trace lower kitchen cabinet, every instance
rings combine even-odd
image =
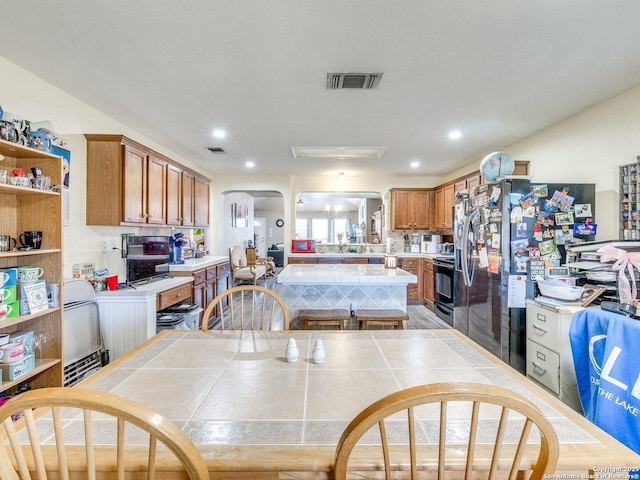
[[[582,411],[577,386],[569,336],[569,328],[573,314],[583,308],[578,306],[554,307],[543,305],[531,300],[527,300],[526,319],[526,331],[527,335],[526,350],[526,375],[575,410]]]
[[[433,265],[433,261],[429,258],[423,258],[422,261],[422,274],[423,296],[424,303],[430,308],[433,308],[434,302],[434,288]]]
[[[316,257],[303,258],[301,257],[288,257],[288,264],[318,264],[318,258]]]
[[[417,304],[418,303],[423,303],[423,289],[422,258],[400,258],[400,268],[416,276],[417,278],[417,283],[407,285],[407,303]]]

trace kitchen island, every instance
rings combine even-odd
[[[357,308],[376,309],[399,309],[406,312],[407,300],[407,285],[417,282],[417,276],[399,268],[391,269],[375,264],[293,264],[286,266],[278,276],[274,289],[283,299],[289,310],[290,318],[296,318],[299,309],[345,308],[352,311]]]

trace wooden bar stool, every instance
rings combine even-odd
[[[359,329],[362,330],[366,330],[369,325],[393,325],[394,329],[404,329],[403,322],[405,320],[409,320],[409,317],[407,313],[399,309],[360,309],[355,311],[355,321],[360,322]]]
[[[303,327],[306,331],[310,325],[337,325],[341,331],[342,330],[346,329],[346,321],[350,319],[351,317],[350,311],[346,309],[302,309],[298,311],[298,319],[303,322]]]

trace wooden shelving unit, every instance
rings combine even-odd
[[[638,220],[638,206],[640,203],[640,162],[629,164],[619,166],[619,195],[620,199],[619,204],[620,215],[619,220],[619,239],[624,240],[636,240],[640,239],[640,223]]]
[[[39,250],[22,251],[16,250],[0,253],[0,269],[32,265],[42,267],[45,273],[43,277],[47,283],[57,283],[62,294],[63,270],[62,237],[63,211],[61,193],[5,184],[0,184],[0,233],[17,239],[22,232],[38,230],[43,232],[42,246]],[[58,307],[34,314],[19,316],[0,322],[0,333],[13,333],[19,331],[32,330],[37,334],[46,333],[47,341],[42,347],[42,358],[36,358],[36,368],[12,381],[5,378],[0,386],[0,392],[13,390],[26,381],[34,388],[63,385],[62,337],[63,333],[62,308]],[[6,141],[0,140],[0,153],[4,158],[0,163],[0,168],[6,169],[10,175],[13,168],[19,167],[27,171],[36,166],[41,168],[44,175],[51,177],[53,185],[62,185],[62,159],[58,156]],[[61,306],[63,301],[61,297],[58,302]]]

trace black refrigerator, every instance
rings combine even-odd
[[[454,205],[455,285],[453,319],[454,327],[496,356],[524,374],[526,366],[526,311],[523,298],[534,298],[536,294],[535,279],[545,276],[545,268],[563,265],[565,258],[565,245],[578,241],[592,241],[595,237],[595,184],[568,184],[532,182],[528,179],[513,177],[498,182],[478,186],[457,198]]]

